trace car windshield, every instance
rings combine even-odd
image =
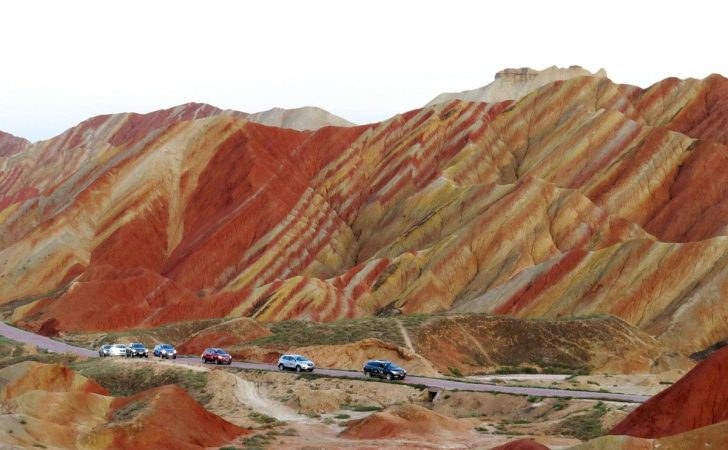
[[[173,346],[169,345],[161,345],[160,348],[163,349],[173,349]]]
[[[116,348],[124,348],[126,347],[122,344],[117,344],[113,346]]]
[[[110,345],[103,345],[102,348],[104,349],[108,349],[112,346]]]
[[[213,353],[221,354],[225,354],[225,351],[221,349],[215,349],[214,348]]]
[[[301,356],[299,356],[294,359],[297,361],[307,361],[307,359]]]
[[[386,367],[390,369],[400,370],[401,368],[396,365],[392,363],[385,363],[385,367]]]
[[[144,348],[144,345],[139,343],[136,343],[132,345],[132,347],[137,348]]]

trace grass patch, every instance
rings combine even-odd
[[[114,422],[125,422],[133,418],[139,414],[143,409],[145,409],[148,403],[148,400],[139,400],[131,402],[122,408],[115,411],[111,419]]]
[[[338,414],[334,416],[335,419],[344,420],[349,419],[352,417],[348,414],[342,413],[343,414]]]
[[[204,406],[212,399],[212,393],[207,391],[207,373],[181,368],[171,368],[156,373],[151,367],[124,367],[101,360],[88,360],[70,365],[70,367],[79,373],[94,380],[109,390],[113,396],[129,396],[145,390],[171,384],[177,385],[183,388],[197,401]]]
[[[278,322],[269,325],[272,335],[256,339],[247,343],[251,345],[289,345],[302,346],[325,345],[339,345],[353,342],[368,338],[376,338],[402,346],[406,345],[404,341],[395,319],[378,317],[341,320],[322,324],[298,320]]]
[[[262,450],[268,447],[272,442],[274,438],[270,435],[264,434],[256,434],[256,435],[245,438],[243,440],[244,449],[251,450]]]
[[[585,441],[604,435],[608,431],[603,428],[602,421],[603,416],[607,413],[608,409],[606,405],[602,402],[598,402],[593,408],[585,412],[568,417],[555,427],[555,431],[559,434],[576,438]]]
[[[342,404],[341,409],[349,410],[357,412],[381,411],[382,409],[381,407],[372,405],[350,404]]]
[[[249,418],[255,422],[261,424],[265,425],[269,425],[279,423],[279,421],[273,417],[253,411],[249,413]]]
[[[503,366],[496,369],[495,373],[498,374],[537,374],[538,370],[536,368],[524,366]]]
[[[453,367],[448,367],[448,372],[449,370],[450,374],[456,377],[462,378],[463,376],[462,371],[461,373],[460,369]]]
[[[551,408],[556,411],[559,411],[564,409],[568,406],[569,400],[565,398],[558,398],[554,403]]]

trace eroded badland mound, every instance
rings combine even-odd
[[[103,387],[65,367],[60,366],[26,362],[0,370],[0,390],[2,398],[0,445],[30,447],[109,449],[136,449],[145,448],[168,449],[193,449],[224,445],[246,431],[207,411],[179,387],[170,385],[145,391],[131,397],[112,398]]]
[[[2,134],[0,158],[0,299],[5,316],[19,325],[47,333],[120,330],[215,317],[249,317],[263,322],[302,318],[317,321],[400,313],[487,312],[526,318],[558,318],[608,313],[645,332],[668,350],[691,353],[728,337],[728,305],[721,301],[728,289],[728,132],[728,80],[716,74],[703,80],[666,79],[646,89],[612,83],[603,73],[591,75],[574,68],[553,78],[518,71],[500,76],[522,90],[499,102],[452,100],[408,112],[379,123],[356,127],[325,127],[306,131],[269,127],[244,120],[245,116],[194,103],[145,115],[123,114],[93,118],[55,138],[34,144]]]
[[[400,438],[414,438],[419,440],[446,436],[454,436],[473,432],[469,424],[441,415],[421,406],[409,404],[390,407],[381,412],[375,413],[361,420],[352,420],[347,426],[346,430],[342,432],[342,436],[350,438],[365,439]]]
[[[728,347],[716,352],[697,366],[672,386],[649,400],[634,411],[623,421],[609,432],[615,435],[627,435],[646,438],[659,438],[693,430],[728,420]]]

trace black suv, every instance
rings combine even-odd
[[[403,380],[406,376],[406,370],[387,360],[370,360],[364,365],[363,372],[365,377],[374,377],[385,378],[388,380],[398,379]]]
[[[143,357],[148,358],[148,351],[145,346],[141,343],[131,343],[127,346],[126,353],[126,357]]]

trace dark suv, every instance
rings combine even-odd
[[[126,357],[143,357],[147,358],[149,353],[147,348],[141,343],[131,343],[127,346],[126,353]]]
[[[374,377],[385,378],[388,380],[398,379],[403,380],[406,376],[406,370],[387,360],[371,360],[366,363],[363,369],[364,377]]]

